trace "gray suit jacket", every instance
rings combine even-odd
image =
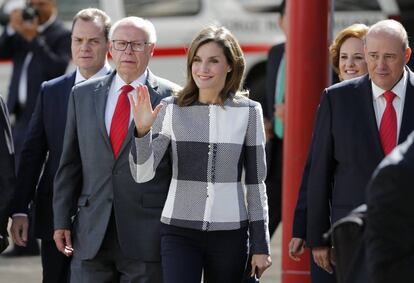
[[[85,82],[74,87],[70,96],[68,106],[68,111],[62,155],[54,183],[53,209],[54,213],[54,229],[72,229],[72,237],[76,256],[81,259],[91,259],[97,254],[105,234],[112,210],[113,208],[115,218],[119,242],[122,252],[126,257],[143,261],[160,261],[159,238],[160,215],[166,198],[171,176],[171,166],[168,153],[164,158],[156,173],[156,177],[148,183],[138,184],[133,180],[130,172],[128,158],[134,127],[132,122],[117,159],[114,158],[104,120],[105,110],[108,94],[115,72],[109,75],[102,78]],[[162,98],[169,96],[176,85],[166,80],[159,78],[148,72],[147,84],[153,106],[158,104]]]

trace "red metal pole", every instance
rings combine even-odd
[[[293,216],[302,175],[309,148],[314,120],[321,93],[328,83],[328,34],[329,6],[330,0],[287,0],[288,29],[286,50],[287,60],[287,67],[286,124],[284,136],[283,182],[282,215],[283,230],[282,241],[282,283],[303,283],[310,282],[310,256],[308,250],[300,262],[295,262],[288,257],[288,244],[291,238]]]

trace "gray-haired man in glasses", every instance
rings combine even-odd
[[[157,77],[149,71],[148,64],[154,50],[156,39],[155,27],[149,21],[135,17],[127,17],[114,24],[109,32],[110,50],[116,70],[106,77],[76,85],[73,89],[69,100],[67,121],[62,155],[54,184],[54,196],[53,201],[55,234],[54,238],[58,249],[67,256],[73,256],[71,264],[71,282],[162,282],[162,277],[160,263],[159,236],[160,217],[167,193],[171,176],[168,153],[161,162],[153,181],[142,184],[135,183],[130,174],[128,156],[132,140],[134,127],[131,123],[130,107],[127,94],[134,91],[139,84],[146,84],[149,90],[153,107],[159,103],[162,98],[170,95],[177,86],[169,81]]]

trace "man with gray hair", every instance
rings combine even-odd
[[[24,143],[18,168],[18,179],[16,191],[11,210],[12,216],[11,234],[15,243],[21,247],[27,244],[29,220],[27,216],[29,203],[34,199],[34,235],[42,240],[41,251],[44,283],[60,283],[68,281],[69,259],[58,251],[53,240],[53,215],[52,210],[53,180],[57,170],[62,151],[68,101],[72,86],[85,80],[106,75],[111,69],[107,60],[109,44],[108,35],[111,24],[110,19],[103,11],[92,8],[79,11],[73,19],[71,41],[71,49],[73,61],[78,68],[74,71],[42,84],[33,115],[30,121],[28,133]]]
[[[53,209],[54,213],[54,239],[59,250],[67,256],[72,256],[71,269],[71,282],[162,282],[162,274],[160,260],[160,218],[171,178],[169,155],[164,156],[153,180],[142,184],[135,183],[130,172],[128,159],[134,128],[128,96],[129,92],[135,94],[137,86],[146,84],[150,93],[153,108],[165,97],[170,95],[177,86],[170,82],[154,75],[148,68],[149,61],[153,54],[156,41],[155,29],[151,22],[137,17],[127,17],[115,23],[110,30],[110,50],[116,70],[108,76],[78,85],[73,88],[69,101],[68,112],[62,156],[54,185]],[[75,214],[73,217],[73,204],[77,204]]]
[[[331,224],[344,217],[353,209],[365,202],[365,189],[377,165],[395,146],[405,140],[414,127],[414,74],[405,66],[411,56],[411,50],[408,46],[407,33],[401,24],[393,20],[385,20],[372,25],[365,38],[365,56],[368,66],[368,74],[364,76],[334,85],[326,89],[322,96],[314,130],[312,155],[319,157],[312,160],[308,184],[308,207],[307,244],[312,250],[313,257],[317,265],[329,272],[333,272],[330,260],[330,243],[324,241],[322,235],[329,230]]]

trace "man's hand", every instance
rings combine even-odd
[[[285,112],[285,104],[283,103],[279,103],[281,104],[277,104],[273,107],[275,108],[274,115],[275,117],[279,118],[282,124],[284,124]]]
[[[136,87],[137,98],[136,96],[136,100],[131,93],[128,96],[130,103],[132,107],[132,111],[135,124],[138,135],[138,137],[142,137],[148,133],[152,126],[160,110],[163,105],[159,103],[153,110],[152,108],[151,101],[149,93],[147,86],[143,85],[140,85]]]
[[[295,238],[292,238],[289,244],[289,257],[295,261],[299,261],[301,260],[299,256],[303,254],[304,253],[304,249],[306,244],[304,239],[293,237]]]
[[[19,32],[26,41],[31,42],[38,34],[38,30],[37,32],[38,26],[38,17],[36,17],[31,21],[23,21],[20,32]]]
[[[9,18],[10,16],[9,24],[12,29],[16,32],[20,33],[21,29],[21,26],[23,22],[22,16],[22,12],[20,9],[16,9],[11,12]]]
[[[15,244],[19,246],[24,246],[24,248],[27,244],[28,238],[28,233],[29,221],[27,216],[13,216],[12,218],[11,233],[12,238]]]
[[[264,125],[266,140],[266,142],[273,139],[274,135],[273,127],[271,122],[268,119],[264,118]]]
[[[251,267],[252,265],[251,274],[252,278],[255,274],[256,270],[257,267],[257,273],[258,271],[257,278],[260,278],[265,270],[269,267],[271,266],[272,262],[270,256],[265,254],[255,254],[252,256]]]
[[[333,273],[333,268],[331,262],[331,257],[330,252],[331,254],[331,248],[329,247],[314,247],[316,248],[312,248],[312,252],[313,258],[316,264],[323,269],[329,273]]]
[[[38,34],[37,27],[38,29],[38,17],[36,17],[31,21],[24,21],[22,17],[22,11],[20,10],[13,10],[10,14],[10,23],[9,21],[10,26],[13,30],[21,35],[26,41],[31,42]]]
[[[73,249],[71,241],[71,230],[59,229],[55,230],[53,238],[55,242],[57,249],[65,255],[69,257],[69,256],[73,255]]]

